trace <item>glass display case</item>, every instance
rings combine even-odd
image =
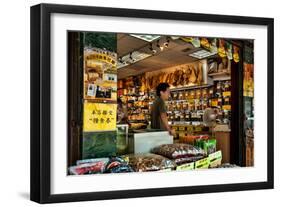
[[[123,155],[127,153],[128,151],[128,128],[129,128],[128,124],[118,124],[117,127],[117,138],[116,142],[117,150],[117,155]]]

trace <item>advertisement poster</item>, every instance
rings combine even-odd
[[[90,48],[85,48],[84,51],[84,91],[85,89],[84,97],[85,99],[96,100],[112,101],[116,101],[117,97],[117,81],[116,58],[116,53],[101,49],[92,47]]]

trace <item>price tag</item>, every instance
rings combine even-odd
[[[207,169],[209,166],[210,161],[209,157],[202,159],[195,162],[195,169]]]
[[[216,167],[220,165],[221,165],[222,157],[222,153],[221,151],[217,151],[217,152],[210,154],[209,155],[210,165],[208,166],[212,167]]]
[[[231,110],[231,105],[223,105],[222,108],[224,110]]]
[[[185,127],[183,126],[179,126],[179,131],[185,131]]]
[[[227,97],[231,96],[231,91],[227,91],[223,92],[223,97]]]
[[[211,102],[211,106],[218,106],[218,101],[216,100],[212,100]]]
[[[195,132],[199,132],[203,130],[202,129],[201,126],[196,126],[194,130]]]
[[[216,159],[221,159],[222,157],[222,153],[220,149],[219,151],[209,154],[209,156],[210,162],[211,162]]]
[[[190,162],[192,163],[188,163],[181,165],[177,166],[176,169],[178,171],[182,171],[193,170],[194,168],[194,162]]]

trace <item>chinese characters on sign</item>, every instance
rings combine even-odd
[[[94,103],[84,103],[84,116],[83,120],[84,126],[84,131],[88,132],[95,131],[104,131],[115,130],[116,128],[116,117],[117,105],[115,104]]]

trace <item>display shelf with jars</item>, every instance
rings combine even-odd
[[[217,118],[220,123],[229,123],[231,115],[231,80],[224,80],[222,81],[214,81],[212,85],[207,85],[190,88],[173,88],[171,91],[171,97],[166,103],[168,119],[169,124],[174,125],[178,124],[189,125],[203,125],[203,118],[204,110],[211,107],[217,109]],[[138,127],[137,123],[142,123],[139,125],[143,128],[149,127],[151,108],[156,95],[154,90],[141,90],[142,86],[128,86],[125,88],[119,88],[118,91],[119,96],[126,105],[127,106],[128,120],[129,123],[134,123]]]

